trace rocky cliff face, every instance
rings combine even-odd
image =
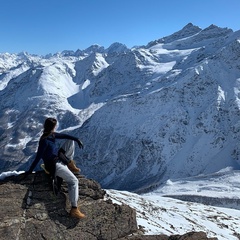
[[[164,235],[154,236],[144,236],[140,229],[138,229],[135,210],[126,205],[121,205],[113,204],[111,200],[106,198],[104,191],[97,182],[78,175],[79,183],[79,191],[80,197],[79,204],[81,211],[85,213],[87,217],[81,220],[70,218],[68,213],[70,206],[68,200],[66,185],[63,183],[61,192],[56,197],[52,192],[50,178],[43,172],[37,172],[22,180],[23,175],[9,177],[0,182],[0,197],[1,201],[0,212],[1,223],[0,224],[0,235],[2,240],[24,240],[28,239],[35,240],[43,239],[48,240],[62,239],[81,240],[100,240],[129,239],[142,240],[140,239],[153,240],[182,239],[191,240],[195,239],[202,240],[208,239],[205,233],[188,233],[183,236],[177,235],[169,237]]]

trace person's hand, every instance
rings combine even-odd
[[[78,139],[77,143],[78,143],[79,148],[83,149],[83,143]]]

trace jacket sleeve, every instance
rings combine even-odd
[[[54,134],[56,139],[67,139],[77,141],[75,142],[79,141],[79,139],[73,136],[67,134],[61,133],[59,133],[55,132]]]
[[[36,156],[29,169],[28,172],[32,172],[37,165],[41,158],[42,158],[43,154],[46,149],[47,145],[46,141],[43,140],[43,141],[40,140]]]

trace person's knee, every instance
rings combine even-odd
[[[75,146],[75,142],[72,140],[69,139],[65,141],[61,147],[62,148],[66,151],[67,150],[70,148],[73,148]]]
[[[75,144],[74,140],[67,140],[68,145],[72,147],[76,146],[75,145]]]
[[[72,186],[78,185],[79,182],[77,178],[75,176],[74,178],[70,178],[72,179],[68,181],[69,186],[70,185],[74,185]]]

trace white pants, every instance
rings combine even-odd
[[[75,142],[72,140],[66,140],[61,147],[65,152],[66,157],[71,160],[73,160],[75,152]]]
[[[79,196],[78,180],[74,174],[68,169],[67,165],[63,165],[65,164],[58,162],[57,161],[56,166],[55,176],[61,177],[64,181],[65,180],[68,186],[69,199],[73,207],[77,207],[77,204]],[[75,149],[74,141],[70,140],[68,140],[63,144],[62,148],[66,151],[65,154],[70,160],[72,160],[74,156],[74,147]]]

